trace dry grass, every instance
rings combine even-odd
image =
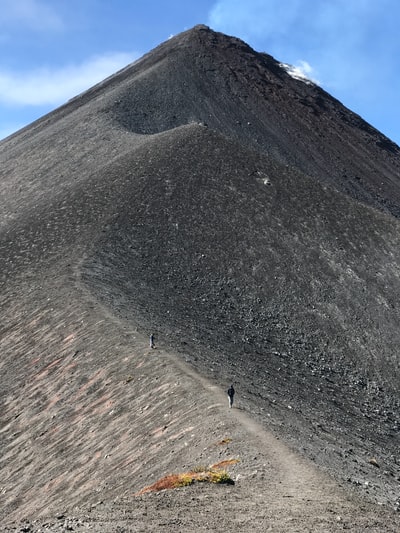
[[[144,494],[148,492],[155,492],[163,490],[176,488],[186,486],[192,484],[194,481],[193,476],[190,475],[190,473],[183,473],[179,474],[174,474],[168,475],[160,479],[153,484],[149,486],[145,487],[135,494],[137,496]]]
[[[237,459],[225,460],[208,467],[199,466],[188,472],[168,475],[160,479],[151,485],[146,487],[145,487],[134,495],[137,496],[150,492],[155,492],[168,489],[183,487],[194,484],[196,482],[206,482],[220,484],[234,484],[234,482],[224,467],[239,462],[238,458]]]

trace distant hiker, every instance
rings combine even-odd
[[[233,404],[233,402],[235,391],[233,385],[231,385],[227,392],[228,396],[229,403],[229,407],[232,408]]]
[[[154,349],[155,347],[154,340],[154,336],[152,333],[150,336],[149,344],[151,349]]]

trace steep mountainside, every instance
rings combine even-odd
[[[291,165],[319,180],[329,182],[339,189],[361,200],[383,208],[398,215],[399,192],[397,180],[392,184],[393,173],[398,176],[400,148],[316,85],[293,79],[281,65],[269,55],[257,53],[242,41],[214,32],[200,26],[163,44],[116,77],[113,82],[112,100],[102,109],[129,131],[142,134],[154,134],[192,122],[203,123],[252,147],[267,153],[282,163]],[[90,92],[85,96],[92,98],[94,94]],[[108,89],[108,85],[94,93]]]
[[[196,124],[159,135],[105,174],[115,180],[127,170],[142,179],[126,189],[116,217],[98,244],[96,252],[83,266],[84,279],[97,296],[120,316],[148,331],[154,328],[165,344],[181,351],[201,371],[226,383],[233,380],[248,396],[253,414],[268,409],[268,424],[280,425],[298,447],[307,449],[307,440],[341,431],[346,451],[358,444],[365,454],[384,456],[388,464],[397,461],[398,433],[398,317],[397,303],[400,287],[398,221],[352,200],[298,172],[239,146]],[[325,445],[324,449],[337,454],[337,445]],[[341,453],[334,456],[340,465],[347,464]],[[286,410],[295,403],[294,413]],[[147,174],[151,158],[151,175]]]
[[[129,497],[145,485],[146,472],[151,479],[199,460],[215,461],[232,453],[245,454],[236,472],[243,510],[272,482],[299,483],[296,504],[296,531],[325,527],[326,501],[312,517],[305,501],[314,501],[318,474],[303,477],[306,461],[290,459],[289,464],[267,456],[264,431],[269,429],[351,492],[394,509],[399,507],[400,383],[399,357],[400,243],[400,148],[314,84],[294,79],[273,57],[256,52],[240,40],[198,26],[167,41],[125,69],[0,143],[0,243],[1,349],[0,504],[2,521],[68,511],[76,506]],[[237,390],[238,413],[225,422],[217,391],[233,382]],[[267,518],[248,513],[246,530],[266,531]],[[340,499],[336,487],[332,499],[354,518],[364,507]],[[239,437],[223,454],[214,446],[228,429]],[[390,532],[392,518],[373,524],[362,510],[358,514],[377,532],[384,522]],[[155,332],[158,351],[146,350],[146,337]],[[253,483],[254,471],[266,473]],[[310,500],[303,499],[302,490],[310,491]],[[246,438],[251,438],[251,452],[246,449]]]

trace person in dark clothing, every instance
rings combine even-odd
[[[233,404],[233,402],[235,391],[233,385],[231,385],[227,392],[228,396],[229,403],[229,407],[232,408]]]
[[[154,336],[152,333],[150,336],[149,342],[150,348],[153,348],[151,349],[155,348],[154,340]]]

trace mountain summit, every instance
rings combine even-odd
[[[233,452],[244,456],[236,467],[237,483],[207,509],[230,525],[221,501],[230,506],[239,493],[249,530],[266,531],[266,516],[249,511],[250,502],[271,488],[269,476],[286,488],[299,482],[299,491],[289,490],[304,529],[321,530],[321,520],[333,520],[324,499],[311,517],[303,493],[317,499],[318,468],[346,487],[342,493],[323,478],[337,506],[362,528],[369,516],[354,503],[352,492],[370,501],[372,517],[379,513],[374,503],[398,507],[399,388],[400,214],[400,148],[315,84],[292,77],[287,68],[267,54],[257,52],[238,39],[198,26],[168,40],[134,63],[0,143],[1,178],[0,273],[2,305],[1,350],[1,495],[4,521],[69,513],[76,507],[94,509],[95,504],[124,506],[139,514],[133,495],[151,480],[184,467],[230,459]],[[139,500],[157,514],[184,508],[180,494],[161,500]],[[234,408],[227,414],[219,393],[233,382],[236,392]],[[384,515],[373,531],[390,530],[392,519]],[[292,452],[282,449],[267,434],[268,429],[290,446]],[[156,350],[148,350],[149,333],[155,334]],[[202,517],[193,514],[191,525],[200,528]]]
[[[211,31],[205,26],[197,26],[191,30],[172,38],[111,79],[94,93],[88,91],[86,98],[107,92],[114,99],[107,110],[120,125],[132,132],[142,134],[160,133],[192,122],[201,123],[257,150],[272,156],[281,163],[290,165],[358,199],[398,215],[399,193],[393,181],[393,174],[399,175],[399,147],[337,101],[315,84],[293,78],[285,67],[271,56],[256,52],[241,40]]]

